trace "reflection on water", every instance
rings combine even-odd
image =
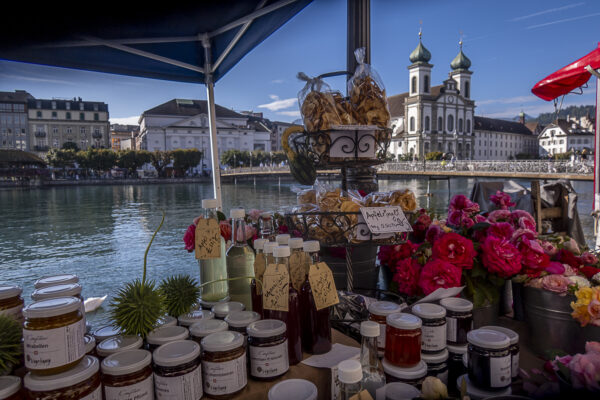
[[[194,217],[200,214],[201,199],[212,197],[212,184],[63,187],[34,190],[0,190],[1,217],[0,234],[0,284],[16,284],[23,287],[25,301],[29,303],[34,281],[41,276],[67,272],[77,274],[82,281],[84,297],[110,295],[104,307],[88,319],[94,324],[107,321],[108,302],[122,283],[142,276],[144,250],[153,232],[160,222],[162,210],[166,213],[165,222],[148,255],[148,278],[159,280],[171,274],[184,273],[198,277],[198,265],[193,255],[184,251],[182,237]],[[236,205],[247,209],[280,210],[295,203],[294,184],[258,181],[256,186],[249,182],[222,185],[225,211]],[[588,242],[593,234],[591,213],[593,196],[591,182],[573,182],[574,186],[579,195],[578,207]],[[408,179],[404,180],[380,180],[381,191],[407,187],[417,194],[419,206],[426,206],[427,179]],[[431,206],[437,213],[444,213],[448,203],[447,181],[431,181]],[[476,179],[453,178],[450,183],[451,194],[463,193],[468,194]],[[523,185],[528,186],[528,181],[521,181]],[[331,180],[332,185],[339,183]]]

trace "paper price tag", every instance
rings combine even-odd
[[[332,306],[339,303],[337,291],[331,270],[324,261],[319,263],[310,265],[308,277],[315,302],[316,309],[320,310],[324,308]]]
[[[286,267],[282,264],[269,264],[266,269],[263,278],[263,309],[268,309],[278,311],[289,311],[289,275]]]
[[[370,231],[374,234],[405,232],[412,232],[412,228],[400,206],[388,206],[386,207],[361,207],[361,213]]]
[[[362,391],[351,397],[350,398],[349,400],[373,400],[372,396],[371,396],[367,390],[362,390]]]
[[[307,259],[305,253],[292,252],[289,262],[290,264],[290,279],[293,287],[299,292],[302,286],[306,279],[307,272]]]
[[[261,282],[262,282],[266,267],[266,259],[264,253],[258,253],[255,258],[254,265],[254,270],[255,278]],[[262,285],[258,284],[257,285],[257,294],[262,294]]]
[[[219,224],[216,219],[200,219],[197,224],[195,234],[195,255],[196,259],[204,260],[209,259],[219,258],[221,254],[221,240]]]

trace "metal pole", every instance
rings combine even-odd
[[[354,72],[357,64],[355,59],[354,52],[357,48],[366,47],[365,58],[365,62],[371,64],[370,51],[370,0],[347,0],[347,71]]]

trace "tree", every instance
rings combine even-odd
[[[68,141],[64,143],[63,142],[62,149],[65,150],[72,150],[76,152],[79,151],[79,147],[78,146],[75,142]]]
[[[426,152],[425,159],[428,160],[442,160],[443,156],[443,153],[439,151],[435,151],[427,153]]]
[[[73,150],[53,149],[48,152],[47,158],[50,165],[57,168],[65,168],[73,165],[76,160],[76,152]]]
[[[145,164],[151,161],[151,153],[145,150],[130,150],[122,150],[116,153],[117,158],[116,163],[118,167],[127,169],[129,174],[135,174],[137,170]]]
[[[164,177],[165,173],[165,168],[171,163],[172,159],[172,153],[169,151],[164,151],[156,150],[150,154],[150,161],[156,170],[159,177]]]
[[[179,175],[183,176],[191,168],[197,166],[200,162],[202,158],[202,152],[197,149],[177,149],[172,152],[173,158],[173,167],[178,171]]]

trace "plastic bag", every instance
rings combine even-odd
[[[335,102],[336,110],[341,121],[343,125],[353,125],[357,124],[355,116],[355,112],[350,102],[349,98],[345,98],[338,90],[333,93],[333,98]]]
[[[388,128],[391,118],[388,108],[387,99],[384,86],[377,72],[368,64],[364,63],[365,55],[365,48],[359,48],[354,52],[358,65],[353,76],[348,82],[348,92],[350,95],[350,101],[354,109],[357,122],[362,125],[375,125],[379,127]]]
[[[341,125],[342,122],[336,110],[336,104],[330,87],[321,78],[311,78],[299,71],[297,78],[306,82],[306,84],[298,95],[298,101],[305,128],[309,132],[314,132],[328,130],[334,125]]]

